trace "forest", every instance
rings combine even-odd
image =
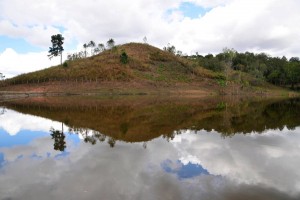
[[[250,74],[259,80],[264,80],[270,83],[279,86],[286,87],[299,90],[300,86],[300,61],[299,57],[292,57],[288,60],[285,56],[281,57],[273,57],[265,53],[259,53],[257,54],[249,52],[241,53],[233,49],[224,48],[222,53],[216,55],[210,54],[203,56],[196,53],[196,55],[184,56],[195,61],[200,65],[208,69],[219,72],[224,72],[225,74],[228,69],[244,72]],[[166,48],[167,51],[171,49]]]

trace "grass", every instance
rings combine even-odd
[[[142,81],[140,80],[151,81],[172,82],[177,81],[181,82],[196,81],[201,77],[212,78],[217,78],[221,75],[205,69],[200,66],[196,66],[194,65],[186,59],[182,58],[161,50],[155,47],[146,44],[132,43],[118,46],[113,50],[107,50],[98,55],[73,61],[68,61],[64,63],[64,66],[55,66],[45,69],[21,75],[7,80],[7,83],[12,84],[23,84],[47,82],[58,81],[73,81],[78,82],[97,81]],[[125,52],[128,57],[128,62],[124,64],[120,60],[120,55]]]

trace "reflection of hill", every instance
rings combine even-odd
[[[295,127],[300,125],[300,99],[289,99],[285,100],[279,101],[248,102],[238,105],[232,107],[224,110],[220,113],[204,119],[197,123],[196,129],[203,128],[207,130],[214,129],[226,136],[232,135],[236,133],[249,133],[253,131],[258,132],[262,132],[268,129],[282,129],[286,126],[290,129],[294,129]]]
[[[118,140],[122,140],[130,142],[147,141],[162,135],[166,137],[172,137],[175,130],[188,129],[204,129],[209,131],[213,129],[225,135],[231,135],[237,133],[248,133],[254,131],[261,132],[267,129],[283,128],[285,125],[290,128],[294,128],[300,124],[300,100],[294,99],[278,101],[272,100],[251,101],[241,100],[215,99],[185,99],[142,97],[137,98],[131,97],[127,97],[123,99],[99,99],[84,97],[57,97],[55,98],[34,98],[16,101],[6,102],[5,106],[20,112],[44,117],[63,122],[71,127],[78,128],[86,128],[94,130]]]

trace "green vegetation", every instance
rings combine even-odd
[[[288,60],[283,56],[282,58],[276,57],[272,57],[264,53],[256,54],[248,52],[243,53],[239,53],[233,49],[229,49],[225,48],[222,53],[220,53],[215,56],[211,54],[204,56],[198,54],[190,56],[185,56],[189,59],[208,69],[212,70],[216,72],[221,72],[225,74],[227,78],[235,71],[250,74],[255,80],[250,81],[250,85],[259,85],[266,81],[270,83],[278,86],[282,86],[289,87],[293,89],[300,88],[300,61],[298,57],[293,57]]]
[[[121,63],[126,64],[128,63],[128,56],[124,50],[120,56],[120,59]]]
[[[68,64],[66,60],[63,64],[63,67],[68,67]]]

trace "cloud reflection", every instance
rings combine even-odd
[[[297,199],[300,195],[300,174],[299,170],[300,164],[300,148],[299,144],[300,138],[300,127],[292,131],[286,129],[282,131],[276,130],[267,132],[262,134],[236,135],[231,138],[223,138],[216,132],[198,131],[196,135],[190,131],[183,131],[183,134],[175,136],[174,140],[168,143],[165,139],[159,138],[147,143],[147,147],[145,150],[142,143],[131,144],[120,142],[114,149],[105,144],[100,143],[93,146],[85,143],[79,145],[69,144],[70,150],[68,156],[56,158],[47,155],[56,153],[52,150],[52,138],[40,138],[26,146],[1,149],[7,159],[13,161],[0,170],[0,193],[6,198],[30,200],[39,199],[117,199],[231,199]],[[178,174],[183,167],[190,164],[201,166],[209,172],[194,174],[182,179]],[[43,158],[33,159],[28,156],[18,159],[21,151],[23,155],[29,155],[33,152]],[[168,160],[168,165],[173,173],[167,173],[162,166]]]
[[[57,122],[44,118],[30,115],[23,114],[9,109],[7,109],[5,113],[6,114],[0,115],[0,128],[4,129],[7,133],[13,136],[17,134],[22,130],[39,131],[41,131],[48,132],[51,126],[57,129],[61,128],[61,123]]]
[[[186,134],[178,135],[176,140],[171,141],[179,155],[181,162],[185,163],[189,162],[201,165],[208,170],[211,174],[224,176],[236,182],[248,185],[264,185],[272,188],[276,188],[280,191],[295,195],[300,194],[300,173],[298,169],[300,165],[300,148],[299,144],[300,138],[300,127],[293,130],[289,130],[285,128],[284,130],[269,130],[262,134],[253,133],[249,135],[235,135],[235,137],[223,139],[218,132],[207,133],[206,131],[197,131],[196,134],[191,134],[191,131],[186,131]]]

